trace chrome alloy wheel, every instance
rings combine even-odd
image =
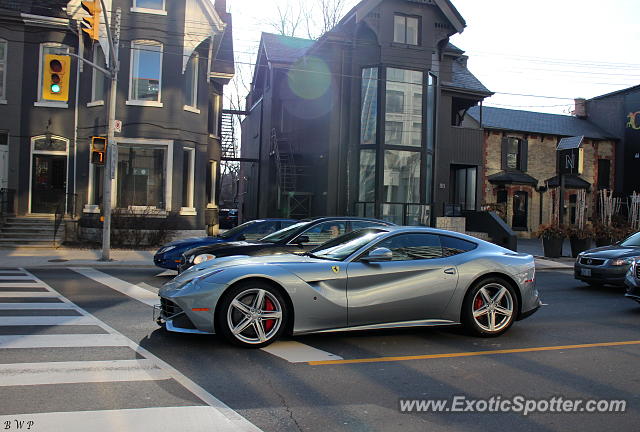
[[[276,335],[282,324],[283,318],[282,306],[278,300],[273,294],[266,290],[257,288],[253,288],[242,291],[233,298],[229,305],[227,312],[227,325],[232,335],[240,341],[249,344],[261,344],[268,341]]]
[[[493,333],[499,331],[508,326],[514,313],[514,304],[512,296],[507,288],[497,283],[491,283],[480,288],[473,298],[472,306],[473,310],[473,318],[475,322],[482,330]]]

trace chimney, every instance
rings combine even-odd
[[[575,106],[573,111],[572,113],[575,117],[583,119],[587,117],[586,103],[586,99],[582,98],[578,98],[574,99],[574,101]]]
[[[214,7],[218,13],[222,13],[223,14],[227,12],[227,9],[226,0],[215,0],[214,5]]]

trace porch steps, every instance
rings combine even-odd
[[[62,230],[65,228],[61,226],[56,236],[56,240],[54,245],[54,217],[42,217],[26,216],[24,217],[11,217],[6,219],[4,224],[0,228],[0,248],[15,248],[19,247],[48,248],[59,245],[63,236]]]
[[[467,231],[466,234],[477,238],[483,240],[487,241],[491,241],[490,237],[489,237],[488,233],[484,232],[477,232]]]

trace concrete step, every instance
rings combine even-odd
[[[466,234],[480,239],[482,240],[489,241],[491,240],[488,234],[489,233],[481,232],[473,232],[467,231]]]
[[[52,220],[40,220],[36,221],[18,220],[12,220],[14,221],[7,220],[4,225],[5,226],[53,226],[55,222]]]
[[[54,225],[48,226],[43,226],[9,225],[5,225],[0,228],[0,233],[3,232],[41,232],[46,233],[54,231]]]

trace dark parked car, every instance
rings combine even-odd
[[[200,237],[190,238],[174,241],[165,245],[157,251],[154,257],[154,265],[164,268],[176,270],[181,260],[182,254],[186,251],[195,247],[222,243],[226,242],[246,240],[255,240],[296,223],[296,221],[291,219],[261,219],[247,222],[217,236]]]
[[[635,257],[640,255],[640,232],[630,236],[624,240],[609,246],[592,249],[579,254],[574,266],[574,275],[576,279],[580,280],[592,285],[604,284],[608,284],[624,286],[626,275]]]
[[[625,283],[626,281],[627,288],[625,296],[634,300],[640,303],[640,255],[634,259],[632,264],[627,273]]]
[[[238,223],[238,209],[220,209],[218,218],[219,222],[219,227],[222,229],[230,229],[235,227]]]
[[[180,273],[192,266],[215,258],[238,255],[253,256],[275,255],[285,253],[305,252],[331,239],[352,231],[368,227],[385,226],[392,226],[392,223],[374,219],[349,217],[322,217],[302,221],[267,236],[257,241],[240,241],[200,246],[187,251],[183,254],[179,269]]]

